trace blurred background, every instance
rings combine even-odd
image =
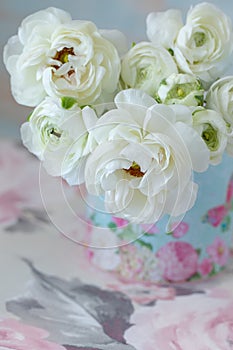
[[[17,33],[17,30],[22,20],[28,15],[39,10],[52,6],[63,9],[71,13],[74,19],[84,19],[93,21],[100,29],[118,29],[126,34],[130,42],[135,41],[146,40],[145,27],[145,20],[148,13],[154,11],[161,11],[172,7],[180,9],[185,13],[190,6],[202,2],[195,0],[98,0],[42,0],[38,1],[24,0],[0,0],[0,45],[1,49],[0,64],[0,137],[4,137],[19,138],[19,126],[25,120],[31,109],[17,104],[11,96],[9,76],[2,62],[2,54],[3,48],[9,38]],[[226,0],[216,1],[210,1],[215,4],[233,18],[233,5],[232,1]]]

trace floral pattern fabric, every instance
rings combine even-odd
[[[218,228],[225,222],[221,236],[214,239],[209,243],[203,256],[187,241],[182,241],[188,237],[188,224],[184,219],[181,224],[173,223],[173,229],[167,237],[172,239],[159,249],[156,255],[151,252],[150,238],[158,239],[160,234],[158,225],[141,228],[147,232],[144,242],[139,236],[139,244],[129,244],[117,247],[119,238],[114,233],[128,224],[123,220],[114,218],[111,226],[105,229],[106,239],[101,242],[112,248],[99,247],[98,225],[93,231],[90,222],[85,221],[84,212],[85,198],[83,189],[70,188],[58,179],[51,178],[43,173],[37,160],[29,155],[19,144],[7,141],[0,141],[0,271],[1,277],[0,300],[0,349],[27,350],[148,350],[156,349],[167,350],[231,350],[233,342],[233,266],[230,250],[223,239],[230,209],[218,220]],[[223,267],[228,259],[227,268],[213,278],[189,282],[178,282],[183,278],[215,275],[216,266]],[[212,212],[202,214],[206,227],[213,227]],[[156,278],[161,273],[174,283],[156,284]],[[129,242],[136,233],[128,231],[128,235],[123,238]],[[228,189],[228,199],[232,189]],[[91,239],[93,244],[88,246]]]
[[[100,269],[111,270],[118,275],[119,279],[134,281],[161,282],[181,282],[201,279],[213,276],[222,271],[229,261],[232,242],[233,220],[233,163],[226,156],[221,165],[209,168],[205,174],[193,174],[199,186],[199,194],[196,204],[185,215],[178,218],[166,217],[158,221],[153,225],[143,225],[112,216],[101,209],[99,211],[98,199],[88,198],[87,202],[88,206],[87,214],[93,227],[90,231],[90,246],[89,257],[91,262]],[[95,250],[96,246],[104,248],[105,250]],[[115,244],[115,249],[106,249],[110,247]],[[215,183],[219,184],[216,189]]]

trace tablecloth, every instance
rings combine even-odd
[[[88,224],[85,220],[85,198],[81,188],[71,188],[59,179],[48,176],[36,159],[26,151],[18,141],[0,140],[0,306],[0,349],[29,350],[136,350],[224,350],[233,349],[233,263],[231,262],[225,271],[213,278],[202,282],[196,282],[158,285],[147,283],[129,283],[120,279],[116,274],[102,270],[91,263],[88,257]]]

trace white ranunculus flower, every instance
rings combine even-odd
[[[159,85],[162,80],[166,78],[173,73],[177,73],[178,71],[175,63],[172,57],[167,50],[160,46],[155,46],[149,42],[140,42],[131,48],[128,52],[124,57],[122,61],[121,77],[123,81],[127,87],[140,89],[144,91],[153,97],[156,95]]]
[[[233,76],[228,76],[223,78],[216,81],[210,88],[207,94],[206,99],[207,108],[209,108],[218,111],[223,117],[227,124],[227,130],[228,142],[226,150],[229,154],[233,156]]]
[[[88,132],[95,124],[97,120],[96,114],[89,106],[81,110],[72,98],[68,98],[58,99],[47,97],[35,108],[28,121],[21,126],[21,136],[23,143],[31,153],[35,154],[43,163],[48,173],[54,176],[61,176],[71,185],[81,184],[84,180],[83,176],[86,159],[90,151],[88,141]]]
[[[191,8],[188,13],[186,23],[180,30],[176,39],[174,52],[176,60],[181,70],[187,73],[194,73],[207,84],[212,83],[224,70],[229,62],[233,47],[233,37],[232,26],[230,18],[213,4],[207,3],[201,3]]]
[[[175,73],[162,81],[158,90],[157,97],[160,102],[166,104],[182,104],[188,106],[194,106],[203,105],[204,95],[204,90],[201,85],[200,81],[194,75],[186,74],[175,74]]]
[[[229,76],[218,80],[213,84],[211,86],[207,94],[206,99],[206,104],[207,108],[215,110],[219,112],[223,117],[226,122],[232,127],[233,127],[233,76]]]
[[[158,104],[149,96],[140,90],[129,89],[119,93],[114,100],[117,108],[106,113],[98,120],[96,127],[91,133],[97,144],[88,158],[85,171],[85,180],[88,191],[93,194],[105,196],[106,209],[115,215],[139,223],[154,223],[165,214],[176,216],[184,213],[194,205],[198,186],[192,182],[192,170],[200,172],[207,170],[209,162],[209,151],[202,139],[192,127],[192,116],[188,107],[179,105],[170,106]]]
[[[147,34],[149,39],[155,44],[159,43],[172,52],[181,72],[197,75],[207,85],[216,80],[226,67],[230,60],[233,49],[233,37],[232,24],[230,18],[218,8],[212,4],[204,2],[196,5],[190,9],[187,15],[186,23],[183,25],[180,11],[176,10],[170,10],[163,12],[149,14],[147,18]]]
[[[210,164],[216,165],[220,163],[224,152],[226,148],[227,144],[227,128],[226,123],[220,114],[216,111],[199,107],[193,113],[193,126],[197,131],[201,137],[202,137],[210,151]]]
[[[18,34],[10,39],[4,49],[4,63],[11,76],[11,86],[13,95],[18,103],[30,106],[35,106],[42,101],[47,94],[54,97],[68,96],[76,98],[80,106],[94,103],[105,92],[110,93],[116,91],[119,78],[120,70],[120,58],[116,48],[109,40],[105,39],[108,31],[104,31],[104,38],[92,22],[72,20],[69,14],[64,11],[54,8],[50,8],[38,12],[24,19],[18,31]],[[122,41],[122,34],[117,31],[109,33],[110,40],[119,43]]]

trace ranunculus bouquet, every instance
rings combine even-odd
[[[233,76],[221,77],[232,59],[233,43],[232,21],[221,10],[209,3],[200,3],[189,10],[184,24],[180,11],[171,9],[164,12],[150,13],[147,18],[147,41],[133,43],[128,49],[126,37],[118,30],[100,30],[91,22],[72,19],[68,13],[54,7],[33,14],[24,19],[16,35],[10,38],[4,49],[4,61],[11,78],[12,94],[18,103],[35,108],[21,128],[21,135],[24,145],[41,160],[49,174],[62,177],[71,185],[85,184],[88,192],[104,198],[106,209],[115,216],[141,224],[155,223],[166,214],[176,217],[185,213],[194,205],[199,187],[193,180],[193,172],[205,172],[209,166],[219,164],[225,151],[233,156]]]

